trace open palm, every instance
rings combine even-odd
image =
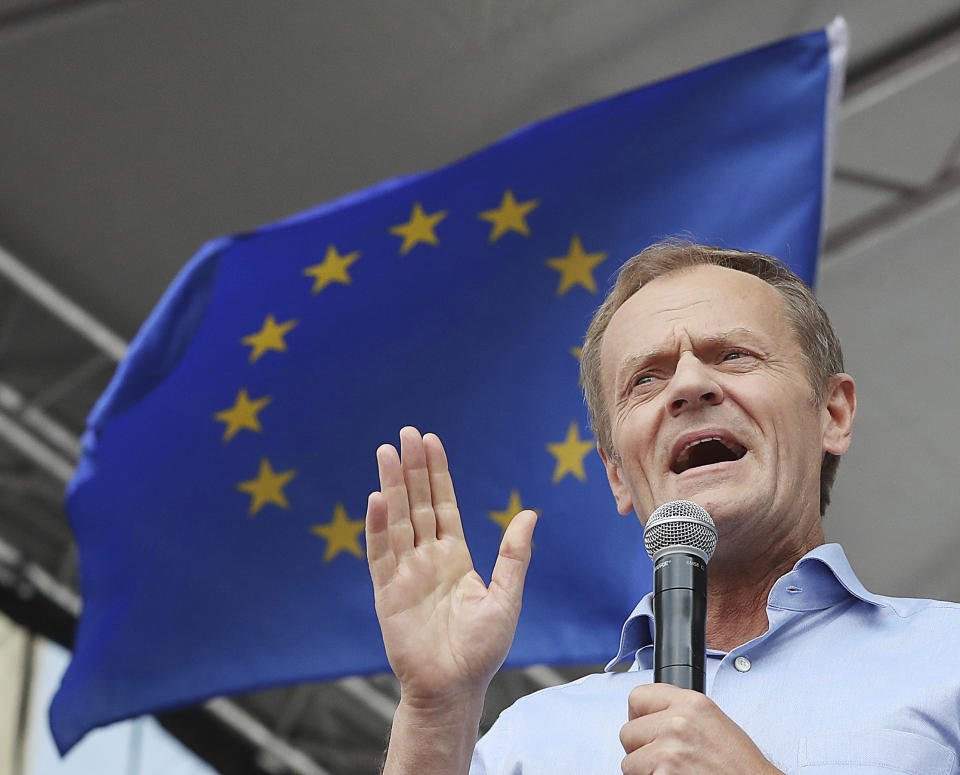
[[[366,520],[367,551],[378,616],[389,661],[407,698],[428,701],[485,686],[506,657],[515,631],[536,516],[531,510],[519,513],[505,532],[489,588],[475,571],[465,539],[446,458],[440,439],[430,433],[423,437],[414,428],[405,428],[400,432],[401,456],[390,444],[377,450],[381,490],[370,495]]]

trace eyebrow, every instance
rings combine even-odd
[[[761,338],[761,335],[754,331],[743,327],[736,327],[720,333],[704,337],[703,340],[708,346],[720,346],[730,344],[735,341],[741,341],[745,339],[755,343]]]
[[[618,367],[616,376],[617,394],[622,393],[624,381],[630,374],[642,367],[662,359],[672,352],[672,348],[666,347],[656,347],[648,350],[630,355]],[[706,336],[698,339],[697,344],[702,347],[713,348],[725,346],[737,341],[748,340],[752,343],[756,343],[760,336],[756,331],[742,327],[735,327],[719,333]]]

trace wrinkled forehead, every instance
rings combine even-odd
[[[601,368],[605,385],[620,361],[653,349],[664,349],[677,346],[680,339],[694,337],[709,338],[733,331],[749,331],[781,348],[799,348],[787,318],[785,303],[778,290],[759,278],[741,271],[713,265],[703,265],[673,272],[650,281],[630,296],[612,316],[601,345]]]

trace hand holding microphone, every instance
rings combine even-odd
[[[784,775],[766,759],[747,734],[705,695],[705,644],[707,592],[707,563],[717,547],[717,530],[710,515],[701,506],[689,501],[674,501],[657,508],[647,522],[644,533],[645,547],[654,563],[654,683],[635,687],[628,700],[628,722],[621,728],[620,741],[627,755],[622,762],[623,775],[648,775],[665,771],[677,775]]]

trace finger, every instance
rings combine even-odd
[[[498,589],[519,610],[525,578],[531,556],[533,532],[538,518],[536,512],[528,509],[517,514],[511,521],[504,533],[501,543],[498,557],[492,574],[490,590]]]
[[[395,448],[391,445],[385,444],[377,449],[377,460],[382,494],[386,503],[388,533],[391,547],[396,558],[413,549],[414,543],[414,530],[410,521],[408,500],[399,457]]]
[[[673,702],[677,701],[679,692],[686,691],[662,682],[636,686],[630,693],[628,699],[628,716],[631,720],[667,709]]]
[[[440,439],[435,434],[429,433],[423,437],[433,505],[436,514],[438,538],[449,537],[464,539],[464,534],[446,454]]]
[[[619,738],[624,751],[628,754],[640,748],[653,742],[657,737],[659,728],[665,723],[669,713],[668,711],[660,711],[638,718],[629,721],[621,727]]]
[[[407,426],[400,430],[401,462],[404,480],[406,485],[410,517],[413,525],[415,545],[419,545],[425,542],[437,540],[437,527],[430,489],[430,482],[423,440],[417,429]]]
[[[632,752],[623,758],[621,765],[621,772],[625,775],[654,775],[659,771],[657,770],[658,762],[654,754],[653,756],[645,749]]]
[[[381,492],[374,492],[369,494],[365,523],[366,544],[368,564],[372,581],[375,589],[381,588],[387,584],[394,575],[396,568],[396,558],[392,549],[388,532],[387,509],[386,500]]]

